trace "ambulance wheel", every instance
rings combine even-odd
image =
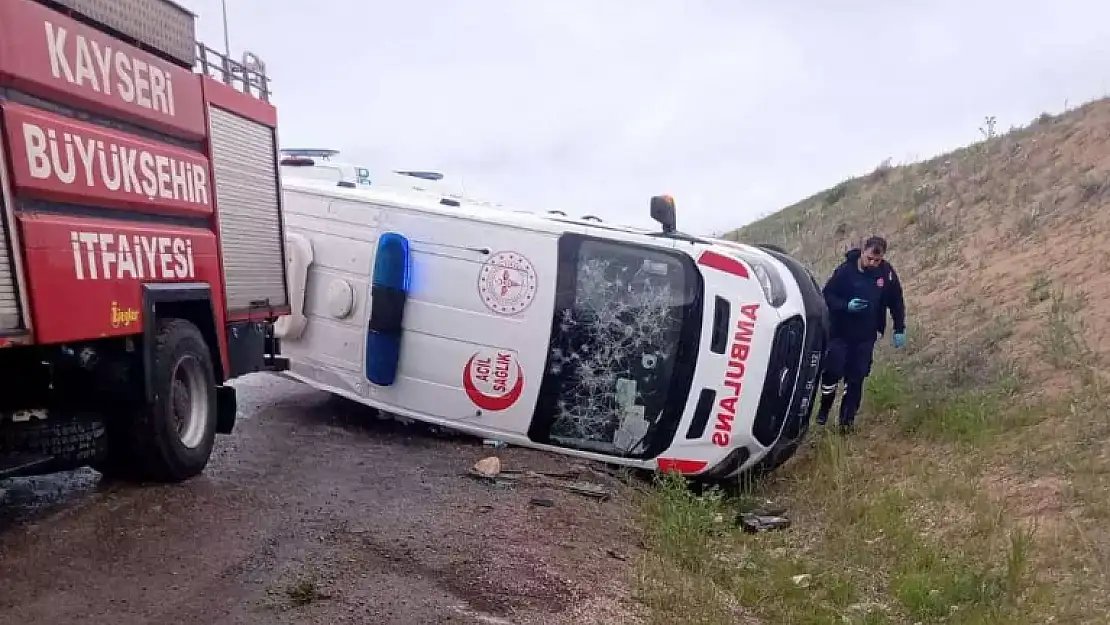
[[[777,445],[771,449],[761,462],[757,463],[752,469],[753,477],[764,477],[779,468],[794,456],[795,456],[800,446],[802,440],[800,437],[789,442]]]
[[[780,438],[768,452],[763,459],[750,469],[751,477],[758,478],[765,477],[779,468],[796,455],[807,435],[809,427],[808,419],[800,425],[799,432],[791,439]]]
[[[214,369],[210,351],[199,329],[192,323],[183,319],[169,318],[158,321],[150,365],[153,401],[134,411],[127,428],[125,445],[110,452],[112,457],[104,466],[106,475],[144,479],[162,482],[180,482],[200,474],[206,467],[213,449],[217,422],[217,403]]]

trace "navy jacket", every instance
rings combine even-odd
[[[877,336],[886,333],[886,311],[890,311],[895,332],[905,332],[905,308],[901,283],[893,267],[885,260],[877,267],[861,272],[858,267],[861,250],[853,249],[846,253],[846,260],[836,268],[824,287],[823,293],[830,312],[830,337],[854,342],[876,340]],[[868,308],[858,312],[848,312],[847,305],[852,298],[861,298],[870,302]]]

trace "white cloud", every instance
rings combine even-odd
[[[927,157],[975,140],[984,115],[996,115],[1002,128],[1107,93],[1103,60],[1110,51],[1110,5],[1094,0],[1060,2],[943,0],[914,4],[861,0],[833,3],[804,0],[779,3],[712,0],[472,0],[467,2],[355,0],[228,0],[233,52],[250,49],[265,59],[275,87],[283,145],[335,147],[372,167],[436,169],[464,179],[469,191],[529,208],[560,208],[573,214],[594,213],[611,220],[647,224],[647,197],[663,191],[677,196],[682,229],[701,232],[736,226],[873,167],[885,158]],[[218,0],[184,0],[201,15],[200,34],[212,47],[223,47]]]

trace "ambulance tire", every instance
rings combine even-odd
[[[109,441],[109,459],[94,468],[107,476],[159,482],[180,482],[199,475],[207,466],[215,441],[217,418],[217,401],[214,368],[209,348],[197,326],[185,319],[168,318],[159,320],[155,334],[150,367],[154,402],[133,411],[119,426],[118,435]]]
[[[797,452],[803,439],[800,437],[781,445],[776,444],[761,461],[752,468],[753,477],[764,477],[779,468],[794,456]]]
[[[803,422],[799,431],[792,439],[786,439],[780,438],[761,460],[749,470],[752,477],[758,479],[766,476],[778,469],[797,454],[808,433],[809,425],[808,420]]]

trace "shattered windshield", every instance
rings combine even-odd
[[[560,242],[558,294],[547,368],[532,434],[535,439],[569,447],[620,455],[651,455],[670,442],[688,396],[700,331],[700,277],[687,256],[649,247],[566,235]]]

